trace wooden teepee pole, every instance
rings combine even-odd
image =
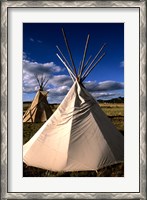
[[[73,83],[76,79],[75,75],[73,73],[70,69],[62,59],[58,54],[56,54],[57,56],[67,69],[73,81]]]
[[[82,62],[80,67],[79,76],[78,74],[79,78],[80,79],[84,65],[84,63],[86,55],[88,44],[90,36],[89,34],[88,34],[85,46],[83,57]]]
[[[75,76],[77,77],[76,67],[75,66],[72,56],[69,46],[66,35],[63,28],[62,27],[62,31],[65,43],[68,51],[69,55],[72,65],[74,72]]]
[[[82,76],[82,80],[90,69],[90,71],[91,71],[90,68],[91,68],[92,65],[101,52],[106,45],[105,43],[98,52],[92,61],[87,68],[85,72]]]
[[[74,73],[72,68],[67,60],[62,52],[58,46],[56,46],[56,47],[62,56],[65,62],[72,72]]]
[[[89,69],[85,75],[85,76],[82,77],[82,81],[86,80],[85,79],[92,70],[100,61],[105,55],[105,53],[102,54],[102,55],[94,65]]]

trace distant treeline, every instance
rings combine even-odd
[[[100,99],[96,101],[99,103],[124,103],[124,97],[117,97],[119,98],[115,98],[108,100],[104,100]],[[33,102],[28,101],[26,101],[22,103],[26,104],[30,104]],[[51,105],[60,105],[57,103],[48,103]]]
[[[100,100],[102,99],[96,100],[100,103],[124,103],[124,97],[118,97],[120,98],[115,98],[108,100]]]
[[[33,102],[31,101],[24,101],[23,104],[31,104]],[[48,103],[51,105],[60,105],[57,103]]]

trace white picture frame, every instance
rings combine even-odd
[[[145,103],[146,99],[146,76],[145,72],[146,56],[146,43],[145,32],[146,26],[145,21],[145,9],[146,5],[144,1],[139,2],[133,1],[123,1],[119,2],[115,1],[103,1],[105,2],[97,1],[52,1],[1,1],[1,9],[2,13],[1,18],[1,31],[2,33],[1,40],[1,100],[2,104],[1,109],[1,178],[1,186],[2,190],[1,195],[2,199],[61,199],[73,198],[84,199],[115,199],[146,199],[146,161],[145,163],[146,155],[146,143],[145,139],[146,131],[146,107]],[[139,149],[137,149],[139,157],[138,167],[139,178],[137,183],[133,182],[131,183],[137,186],[135,192],[135,189],[129,192],[122,189],[122,192],[115,191],[111,192],[108,188],[104,191],[94,191],[88,192],[81,190],[72,192],[68,191],[61,191],[57,189],[56,190],[48,191],[39,190],[34,192],[30,190],[31,191],[25,191],[20,192],[20,188],[17,192],[15,188],[20,186],[18,182],[16,187],[14,187],[14,183],[10,178],[13,171],[19,172],[14,167],[9,165],[10,159],[8,161],[8,152],[10,155],[10,150],[13,145],[14,147],[14,139],[11,134],[10,125],[12,122],[15,123],[14,119],[12,120],[11,106],[10,101],[10,96],[14,94],[12,94],[9,89],[12,78],[11,76],[14,76],[13,69],[11,69],[11,73],[9,73],[10,67],[11,53],[10,49],[11,45],[8,41],[9,37],[12,37],[9,34],[14,25],[11,24],[10,11],[11,9],[15,8],[15,12],[21,12],[20,9],[22,8],[28,10],[42,8],[44,9],[49,8],[60,8],[65,9],[72,8],[77,9],[81,7],[83,9],[90,10],[98,8],[101,9],[108,9],[117,8],[126,10],[131,8],[132,11],[137,8],[139,13],[138,17],[139,25],[139,33],[138,37],[139,39],[138,43],[139,61],[140,64],[139,69],[139,78],[138,76],[139,84],[138,103],[139,111],[138,115],[139,123],[139,137],[138,139]],[[9,185],[13,185],[14,191],[9,191]],[[22,114],[16,107],[16,111],[20,117]],[[36,188],[43,186],[36,182]],[[27,185],[29,183],[29,179],[24,178]],[[16,97],[16,101],[18,100],[18,104],[20,104],[20,100]],[[18,132],[21,128],[21,125],[18,125]],[[91,180],[88,185],[94,184]],[[16,146],[21,148],[21,143]],[[63,180],[62,184],[68,184]],[[132,121],[131,125],[135,126]],[[18,52],[19,55],[23,52]],[[19,31],[18,34],[22,34]],[[16,145],[18,142],[16,140]],[[80,180],[78,178],[78,183]],[[20,161],[16,161],[15,163]],[[54,181],[53,179],[50,181]],[[131,143],[130,146],[131,149]]]

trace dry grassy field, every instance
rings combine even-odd
[[[53,172],[33,167],[25,166],[27,165],[23,164],[23,176],[26,177],[97,177],[120,177],[124,176],[124,165],[123,163],[111,166],[101,169],[96,172],[97,171],[90,171],[70,172]],[[124,135],[124,104],[122,103],[101,103],[99,104],[102,109],[110,119],[117,129],[119,130],[120,134]],[[43,124],[44,123],[23,123],[23,143],[25,144],[36,132]],[[24,113],[28,106],[31,104],[27,103],[29,104],[24,103],[23,109]],[[53,105],[52,103],[51,107],[53,111],[54,112],[58,106],[59,105]]]

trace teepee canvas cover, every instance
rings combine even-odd
[[[124,142],[123,137],[117,130],[98,105],[97,101],[91,96],[81,83],[82,77],[76,77],[74,71],[75,70],[71,71],[71,69],[67,68],[69,72],[73,79],[75,79],[74,83],[70,90],[58,108],[54,113],[48,120],[28,142],[24,145],[23,150],[23,160],[27,165],[41,168],[54,171],[73,171],[96,170],[112,164],[120,162],[124,160]],[[66,66],[67,67],[66,61],[64,62]]]
[[[47,96],[48,92],[44,91],[43,90],[43,83],[38,85],[41,87],[40,88],[36,94],[32,103],[30,107],[28,108],[23,117],[23,122],[43,122],[47,121],[48,118],[52,115],[52,111],[49,105],[47,100]]]

